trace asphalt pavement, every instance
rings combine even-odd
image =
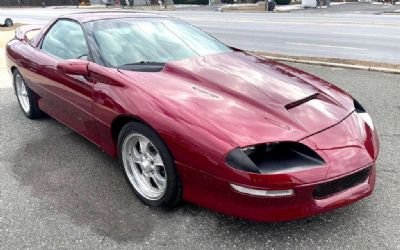
[[[24,117],[10,88],[0,89],[0,249],[201,249],[400,249],[400,173],[398,164],[400,160],[399,147],[400,129],[400,75],[306,65],[296,65],[338,85],[353,94],[369,111],[380,134],[381,150],[378,162],[376,191],[372,196],[347,207],[307,219],[281,223],[258,223],[225,216],[185,202],[170,212],[147,207],[136,198],[127,185],[116,162],[95,146],[63,125],[50,118],[32,121]]]
[[[400,12],[396,15],[385,15],[385,12],[392,12],[400,8],[400,6],[374,5],[367,3],[353,3],[333,6],[328,9],[319,9],[301,10],[290,13],[222,13],[214,11],[169,11],[155,12],[180,18],[204,30],[229,45],[243,49],[285,54],[286,55],[328,57],[374,61],[386,63],[400,63]],[[90,11],[86,9],[66,8],[61,9],[47,8],[1,8],[0,16],[8,16],[19,22],[31,24],[44,23],[60,15],[72,12]]]

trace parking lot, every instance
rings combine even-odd
[[[170,249],[210,249],[214,248],[229,249],[319,249],[400,249],[400,172],[398,164],[400,160],[400,75],[303,65],[296,65],[338,85],[354,95],[370,113],[380,134],[381,144],[376,191],[371,197],[344,208],[308,219],[281,223],[257,223],[226,216],[186,203],[169,212],[147,207],[136,198],[128,187],[116,162],[91,143],[63,125],[50,118],[34,121],[27,120],[20,111],[15,97],[11,88],[0,88],[0,249],[26,248],[108,249],[151,249],[164,247]]]

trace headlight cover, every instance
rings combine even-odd
[[[353,98],[354,106],[355,107],[355,111],[364,121],[364,122],[368,124],[371,129],[374,129],[374,126],[372,120],[370,116],[364,108],[357,100]]]
[[[226,162],[230,167],[247,172],[262,174],[267,174],[288,172],[295,171],[311,167],[320,166],[324,164],[325,162],[318,154],[304,144],[293,142],[278,142],[280,143],[263,144],[242,148],[237,148],[229,152],[226,158]]]

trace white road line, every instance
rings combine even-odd
[[[222,22],[227,23],[225,22],[238,23],[264,23],[269,25],[273,24],[294,25],[307,25],[316,26],[314,25],[323,26],[343,26],[366,27],[382,27],[386,29],[399,29],[400,27],[397,23],[371,23],[359,22],[337,21],[332,21],[323,19],[321,20],[285,20],[285,21],[266,19],[250,19],[252,20],[247,19],[235,18],[229,19],[223,18],[207,17],[209,18],[203,17],[192,17],[180,16],[179,18],[187,21],[210,22]]]
[[[284,46],[285,50],[273,51],[268,48],[269,49],[265,49],[262,51],[267,51],[272,53],[277,52],[275,53],[286,54],[296,56],[297,53],[297,55],[310,56],[318,56],[323,57],[324,55],[329,56],[322,53],[326,52],[328,51],[321,48],[310,48],[312,47],[307,48],[303,48],[299,49],[298,47],[292,47]],[[370,60],[367,56],[368,54],[361,52],[358,53],[353,51],[345,50],[341,50],[343,51],[335,51],[335,57],[349,59],[353,59],[351,58],[345,57],[351,55],[352,57],[356,56],[360,58],[361,59]],[[291,52],[288,51],[292,51],[297,52],[296,54],[290,53],[292,54],[287,54]],[[304,54],[305,51],[307,53],[312,52],[316,54]]]
[[[351,35],[362,36],[377,37],[394,38],[400,38],[400,36],[398,35],[386,35],[376,34],[360,33],[352,33],[338,32],[334,32],[334,34],[341,35]]]
[[[369,49],[362,48],[350,47],[338,46],[328,45],[316,44],[302,43],[290,42],[286,42],[284,43],[292,45],[309,46],[321,47],[330,48],[346,49],[353,50],[359,50],[366,51]]]

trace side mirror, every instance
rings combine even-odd
[[[66,74],[75,75],[88,76],[89,74],[88,68],[89,62],[89,61],[73,59],[69,59],[71,60],[67,60],[60,62],[57,66],[57,70],[58,70]]]

